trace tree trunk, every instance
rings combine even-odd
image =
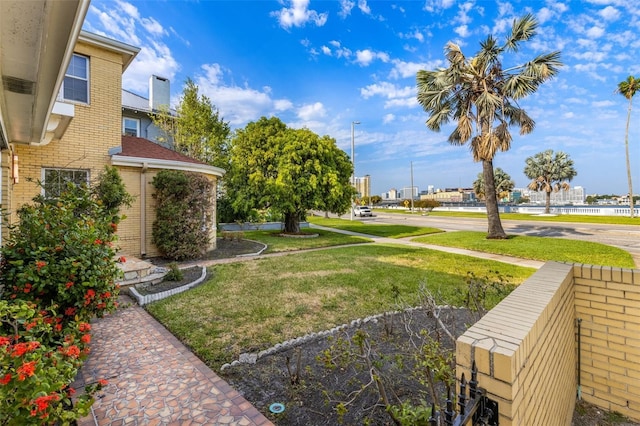
[[[491,160],[483,160],[483,172],[486,206],[488,222],[488,232],[487,239],[506,239],[507,236],[502,226],[499,214],[497,198],[495,187],[493,164]]]
[[[629,132],[629,127],[631,115],[632,104],[632,100],[633,99],[629,98],[629,102],[627,119],[625,137],[626,163],[628,181],[629,191],[629,195],[630,217],[633,218],[634,216],[634,203],[633,199],[632,176],[630,163],[629,148],[628,138]]]
[[[551,191],[546,191],[546,195],[545,210],[545,214],[550,214],[550,205]]]
[[[289,212],[284,214],[284,218],[285,226],[284,231],[285,233],[296,234],[300,233],[300,215],[297,213]]]

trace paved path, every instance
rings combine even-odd
[[[79,426],[134,425],[218,425],[256,426],[272,424],[255,408],[210,369],[141,307],[132,304],[126,308],[93,322],[91,354],[81,371],[74,387],[82,389],[85,383],[92,383],[105,378],[109,383],[97,396],[91,415],[78,422]],[[131,299],[123,295],[120,302],[131,303]]]

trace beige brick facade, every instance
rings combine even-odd
[[[573,265],[549,262],[457,340],[457,374],[465,373],[467,378],[474,360],[479,371],[478,378],[479,385],[487,390],[489,397],[499,403],[500,425],[570,425],[577,394],[587,401],[609,410],[619,412],[635,420],[640,420],[640,305],[640,271],[587,265]],[[581,344],[578,353],[577,337],[577,322],[580,320]],[[578,387],[578,371],[581,379]]]

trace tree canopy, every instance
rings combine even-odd
[[[524,173],[528,178],[532,180],[528,186],[532,190],[546,192],[546,200],[545,213],[550,214],[550,204],[551,192],[557,192],[561,190],[568,190],[570,187],[569,183],[577,174],[573,162],[567,153],[559,151],[554,154],[553,150],[546,150],[524,160],[526,163]]]
[[[515,184],[510,175],[500,168],[496,168],[494,171],[494,179],[497,196],[501,199],[508,198],[510,194],[515,186]],[[473,184],[473,188],[477,198],[481,200],[485,198],[484,193],[484,189],[485,187],[483,173],[479,173]]]
[[[523,64],[504,68],[502,58],[505,53],[517,53],[523,41],[529,41],[536,33],[539,24],[530,13],[523,17],[514,21],[510,33],[501,46],[491,34],[480,45],[480,50],[473,57],[466,57],[458,45],[451,42],[446,45],[445,52],[448,67],[429,71],[423,70],[417,72],[418,102],[429,116],[425,124],[430,130],[439,131],[451,121],[455,121],[455,127],[447,140],[454,145],[465,145],[469,142],[474,161],[482,161],[488,224],[488,238],[506,238],[499,216],[494,174],[493,159],[497,152],[510,150],[512,138],[509,130],[510,126],[518,126],[521,135],[533,132],[534,122],[518,104],[518,100],[536,92],[540,85],[556,75],[562,65],[559,52],[542,54]]]
[[[226,170],[229,166],[228,157],[228,147],[231,131],[228,122],[224,121],[219,112],[206,95],[199,95],[199,88],[191,79],[187,78],[179,104],[176,109],[176,115],[173,115],[167,107],[163,108],[157,113],[151,116],[154,124],[162,130],[163,135],[158,140],[172,146],[175,150],[193,158]]]
[[[305,218],[307,210],[314,209],[340,214],[347,211],[354,193],[349,181],[352,170],[351,162],[346,153],[338,148],[334,140],[328,136],[319,136],[308,129],[291,129],[276,117],[269,118],[263,117],[256,122],[248,123],[244,129],[237,129],[232,140],[230,153],[231,167],[227,177],[227,193],[233,200],[232,204],[236,211],[247,211],[253,208],[272,208],[284,215],[285,233],[299,233],[299,222]]]

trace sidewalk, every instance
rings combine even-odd
[[[74,386],[82,389],[85,383],[92,383],[104,378],[110,383],[98,393],[91,414],[78,422],[79,426],[134,425],[210,425],[259,426],[272,424],[255,408],[210,369],[142,308],[135,304],[126,296],[120,296],[121,304],[131,304],[113,314],[93,322],[91,353],[81,370]]]

